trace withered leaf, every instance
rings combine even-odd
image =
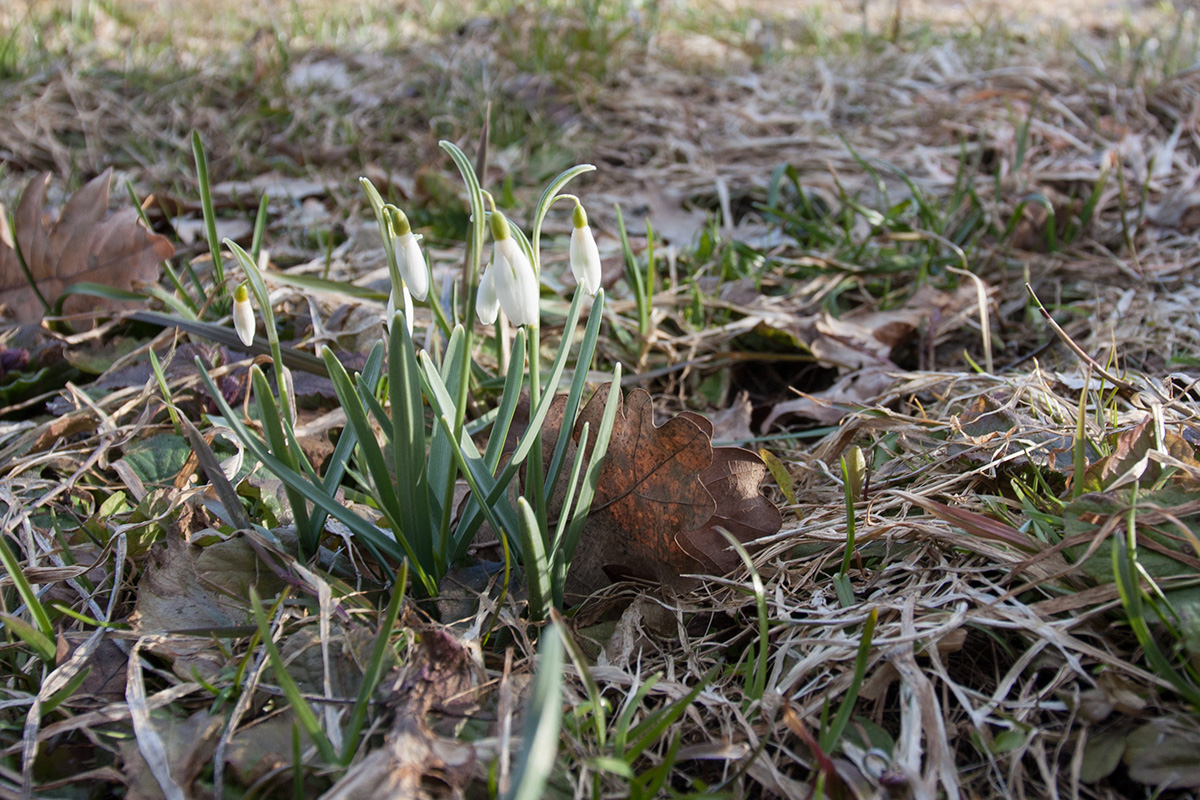
[[[626,396],[617,416],[593,505],[571,565],[567,588],[570,593],[589,593],[620,577],[643,578],[681,591],[695,585],[685,574],[710,571],[725,574],[740,561],[716,528],[723,527],[744,543],[779,530],[780,513],[758,489],[767,469],[755,453],[739,448],[712,448],[712,424],[702,416],[687,411],[655,427],[651,396],[637,388]],[[597,431],[610,388],[600,388],[580,413],[573,435],[577,441],[585,422]],[[551,447],[558,431],[542,429]]]
[[[714,499],[716,511],[702,527],[682,534],[678,540],[686,552],[715,574],[729,573],[741,563],[741,559],[717,529],[724,528],[741,542],[746,543],[777,532],[783,524],[779,509],[759,489],[768,469],[760,456],[749,450],[733,447],[722,447],[713,449],[713,463],[700,474],[701,481]]]
[[[15,212],[15,238],[25,262],[42,296],[52,304],[70,286],[79,282],[92,282],[130,291],[136,283],[152,283],[159,278],[159,263],[174,254],[174,248],[166,238],[150,231],[141,224],[136,209],[126,208],[107,216],[111,168],[90,181],[67,201],[56,221],[48,225],[43,215],[49,172],[34,178],[23,192]],[[19,322],[26,323],[36,322],[42,315],[43,309],[36,292],[29,284],[11,242],[0,241],[0,301]],[[66,313],[74,313],[106,305],[107,301],[97,298],[69,297],[63,306]]]
[[[567,587],[570,592],[589,593],[611,582],[612,577],[637,577],[679,588],[682,573],[696,572],[698,565],[679,545],[677,535],[703,526],[716,510],[714,501],[699,476],[713,461],[710,437],[694,420],[678,416],[658,427],[654,426],[651,396],[638,388],[628,394],[618,412],[590,514],[572,562]],[[598,430],[609,388],[605,385],[596,392],[580,414],[574,434],[577,440],[584,422],[590,423],[590,431]]]
[[[465,788],[475,774],[476,752],[473,744],[458,740],[451,735],[464,716],[475,707],[480,666],[464,644],[446,631],[427,628],[419,632],[419,642],[411,661],[394,672],[385,702],[394,709],[392,725],[380,747],[355,764],[323,797],[333,800],[383,800],[391,798],[463,798]]]

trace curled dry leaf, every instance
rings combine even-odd
[[[48,225],[43,215],[46,188],[50,175],[46,173],[32,180],[23,192],[15,213],[15,241],[37,287],[37,292],[31,287],[11,241],[0,241],[0,301],[19,322],[30,323],[42,318],[43,308],[38,293],[48,302],[54,303],[69,286],[81,282],[91,282],[130,291],[138,283],[153,283],[159,278],[159,264],[174,255],[174,248],[165,237],[153,233],[142,225],[136,209],[128,208],[107,215],[111,170],[107,170],[84,186],[68,200],[56,221]],[[112,303],[98,298],[71,297],[64,304],[64,312],[73,313]]]
[[[651,396],[638,388],[627,395],[617,415],[593,505],[572,562],[567,588],[571,594],[588,594],[619,578],[643,578],[681,591],[693,587],[696,581],[682,576],[706,571],[724,574],[741,561],[716,528],[723,527],[744,543],[775,532],[781,525],[780,513],[758,488],[767,471],[757,454],[740,448],[712,446],[713,424],[698,414],[685,412],[656,427],[654,423]],[[602,386],[581,411],[572,438],[577,443],[585,422],[592,431],[598,430],[610,387]],[[544,447],[553,448],[561,425],[562,411],[555,409],[543,430]]]

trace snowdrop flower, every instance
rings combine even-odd
[[[235,330],[242,343],[247,347],[251,346],[254,340],[256,325],[254,311],[250,303],[246,284],[242,283],[235,288],[232,314]]]
[[[480,321],[485,324],[492,324],[496,320],[499,310],[499,301],[496,295],[492,278],[493,270],[489,268],[484,273],[480,281],[476,298],[476,312]]]
[[[481,319],[486,322],[488,317],[495,318],[493,307],[495,301],[514,325],[537,325],[539,321],[539,304],[540,284],[528,257],[509,233],[508,222],[500,212],[494,211],[490,220],[494,246],[490,265],[481,280],[476,309]]]
[[[406,285],[401,285],[400,289],[402,294],[404,310],[404,316],[410,337],[413,332],[413,305],[411,295]],[[389,332],[390,332],[396,312],[395,291],[394,287],[389,296],[387,306],[385,323]]]
[[[581,204],[577,203],[572,214],[573,228],[570,240],[569,253],[570,267],[578,285],[584,288],[587,293],[594,296],[600,287],[601,279],[601,263],[597,245],[588,223],[586,212]]]
[[[394,233],[393,246],[400,273],[412,296],[417,300],[422,301],[426,298],[429,288],[429,271],[417,238],[412,232],[406,216],[401,210],[392,206],[387,206]]]

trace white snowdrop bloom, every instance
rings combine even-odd
[[[476,299],[476,312],[480,321],[485,324],[492,324],[496,320],[499,310],[499,302],[495,292],[492,278],[493,270],[490,266],[484,272],[479,284]]]
[[[255,334],[256,322],[254,311],[249,299],[248,291],[244,282],[235,289],[232,314],[235,330],[242,343],[248,347],[253,343]]]
[[[401,291],[403,300],[404,312],[404,316],[409,334],[412,335],[413,331],[413,305],[411,296],[407,286],[401,285]],[[395,291],[394,288],[389,296],[386,313],[385,324],[390,332],[396,312]]]
[[[491,274],[492,290],[505,314],[514,325],[538,326],[540,312],[539,305],[540,285],[529,259],[519,245],[509,234],[507,221],[500,212],[493,212],[491,223],[494,245],[491,265],[487,271]]]
[[[586,214],[581,204],[576,204],[572,217],[573,228],[570,240],[569,253],[570,267],[578,285],[584,288],[588,294],[595,295],[600,287],[601,279],[601,263],[597,245],[589,225]]]
[[[427,296],[429,289],[429,270],[421,249],[417,236],[412,233],[410,225],[404,213],[395,207],[388,207],[394,232],[393,246],[397,262],[401,275],[411,294],[416,300],[423,301]]]

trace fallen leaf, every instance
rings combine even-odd
[[[757,454],[741,448],[712,448],[713,424],[700,415],[687,411],[655,427],[650,394],[638,388],[628,394],[618,412],[593,504],[568,574],[567,592],[587,595],[619,578],[641,578],[684,592],[697,582],[683,575],[705,572],[726,573],[741,562],[717,528],[724,528],[745,543],[777,531],[782,523],[778,510],[758,489],[767,469]],[[572,437],[577,442],[585,421],[594,432],[599,426],[610,387],[598,389],[578,416]],[[552,447],[562,423],[561,406],[550,414],[542,433],[547,447]]]
[[[680,546],[708,570],[718,574],[728,573],[742,563],[740,557],[718,529],[725,529],[744,544],[778,531],[782,524],[781,513],[759,488],[769,471],[761,457],[752,451],[737,447],[719,447],[713,449],[713,462],[701,472],[700,479],[715,503],[715,511],[703,526],[679,535]],[[704,416],[691,412],[683,412],[680,416],[692,421],[712,440],[716,426]]]
[[[386,800],[390,798],[461,798],[475,771],[476,754],[473,744],[451,738],[452,731],[475,705],[475,690],[479,683],[479,665],[466,646],[445,630],[428,628],[419,632],[419,644],[411,661],[395,672],[385,704],[394,707],[393,724],[382,745],[353,766],[323,797],[327,800]],[[444,715],[449,726],[444,736],[430,724],[430,716]]]
[[[124,701],[128,655],[112,640],[104,639],[88,657],[84,667],[90,670],[71,698],[72,705],[76,705],[81,697],[89,697],[102,704]],[[56,663],[62,665],[89,638],[89,634],[71,631],[59,631],[56,652]]]
[[[170,661],[177,675],[192,680],[194,669],[207,678],[213,676],[226,662],[219,649],[213,646],[212,630],[229,628],[248,624],[250,617],[246,601],[249,585],[255,585],[262,596],[274,596],[282,587],[282,582],[260,562],[250,544],[242,538],[231,538],[201,547],[188,544],[193,506],[184,505],[169,530],[165,546],[155,546],[139,585],[135,610],[130,619],[131,627],[141,635],[157,634],[161,637],[147,648]]]
[[[1200,749],[1200,731],[1193,725],[1188,725],[1168,719],[1159,719],[1148,723],[1134,730],[1128,737],[1123,759],[1129,770],[1130,778],[1144,784],[1164,789],[1200,788],[1200,761],[1196,758]]]
[[[1153,438],[1152,417],[1148,413],[1141,422],[1132,428],[1121,432],[1111,453],[1088,467],[1083,479],[1083,491],[1088,492],[1111,491],[1141,478],[1149,465],[1149,454],[1154,445]]]
[[[686,552],[715,574],[726,574],[743,562],[718,529],[725,529],[741,542],[750,542],[777,532],[783,526],[780,511],[759,489],[768,471],[764,462],[756,453],[742,448],[722,447],[713,449],[713,463],[700,474],[701,481],[712,496],[716,506],[715,512],[704,525],[679,536],[679,543]]]
[[[1029,535],[1005,523],[979,513],[960,508],[955,508],[929,498],[897,490],[893,493],[909,502],[922,508],[942,520],[958,527],[972,535],[984,539],[1002,542],[1026,551],[1039,551],[1044,548],[1043,543]]]
[[[860,308],[840,318],[824,312],[812,320],[773,320],[772,324],[760,323],[755,330],[781,343],[789,337],[795,338],[795,348],[808,351],[820,362],[836,367],[840,374],[835,383],[826,389],[798,393],[801,397],[776,404],[760,426],[764,432],[785,415],[803,416],[822,424],[834,425],[856,410],[885,402],[891,389],[900,382],[898,375],[906,371],[893,361],[893,355],[906,345],[912,345],[922,327],[943,337],[962,326],[964,319],[976,312],[977,296],[973,286],[962,285],[954,292],[944,292],[925,285],[912,295],[902,307],[884,311]]]
[[[53,304],[69,286],[79,282],[91,282],[130,291],[137,283],[152,283],[158,280],[160,262],[174,255],[174,249],[166,238],[150,231],[141,224],[136,208],[125,208],[107,216],[111,168],[90,181],[66,202],[57,220],[49,226],[44,218],[45,193],[50,174],[46,173],[30,182],[21,196],[15,215],[15,238],[25,262],[42,296]],[[0,301],[20,323],[36,322],[44,313],[37,293],[29,284],[17,254],[8,243],[0,242]],[[113,302],[101,298],[72,296],[64,304],[64,313],[77,313],[101,307],[112,307]]]
[[[747,391],[741,391],[727,408],[714,412],[711,416],[713,431],[712,437],[715,441],[732,442],[747,442],[753,440],[755,436],[751,429],[751,419],[754,408]]]
[[[211,760],[224,725],[224,718],[210,715],[205,711],[197,711],[187,718],[176,717],[164,710],[154,712],[150,718],[151,725],[165,747],[165,758],[170,767],[171,777],[179,787],[189,790]],[[129,782],[125,796],[131,800],[153,800],[164,797],[163,791],[141,753],[137,739],[127,739],[119,747],[123,765],[123,772]]]
[[[712,446],[708,434],[692,420],[682,416],[671,419],[659,427],[654,426],[651,396],[642,389],[634,389],[619,408],[590,514],[571,565],[567,586],[568,592],[588,594],[618,578],[635,577],[678,588],[688,583],[680,575],[697,571],[698,563],[681,548],[678,535],[704,526],[717,508],[712,497],[699,476],[713,462]],[[609,386],[599,388],[579,415],[574,436],[577,440],[585,421],[593,432],[599,429]],[[557,437],[544,429],[544,436],[550,444]]]
[[[883,400],[891,389],[899,383],[894,371],[879,367],[869,367],[845,376],[827,389],[811,393],[804,393],[798,398],[778,403],[774,406],[761,425],[761,430],[766,433],[779,418],[789,415],[806,417],[824,425],[835,425],[855,410],[874,406]]]
[[[890,357],[893,350],[911,339],[926,312],[918,308],[902,308],[889,311],[876,311],[838,319],[825,312],[816,320],[816,330],[820,335],[809,345],[813,355],[821,360],[849,370],[854,370],[878,366],[896,368]]]
[[[1127,732],[1122,731],[1107,731],[1087,737],[1080,772],[1080,780],[1085,783],[1093,783],[1106,778],[1117,768],[1126,749]]]

